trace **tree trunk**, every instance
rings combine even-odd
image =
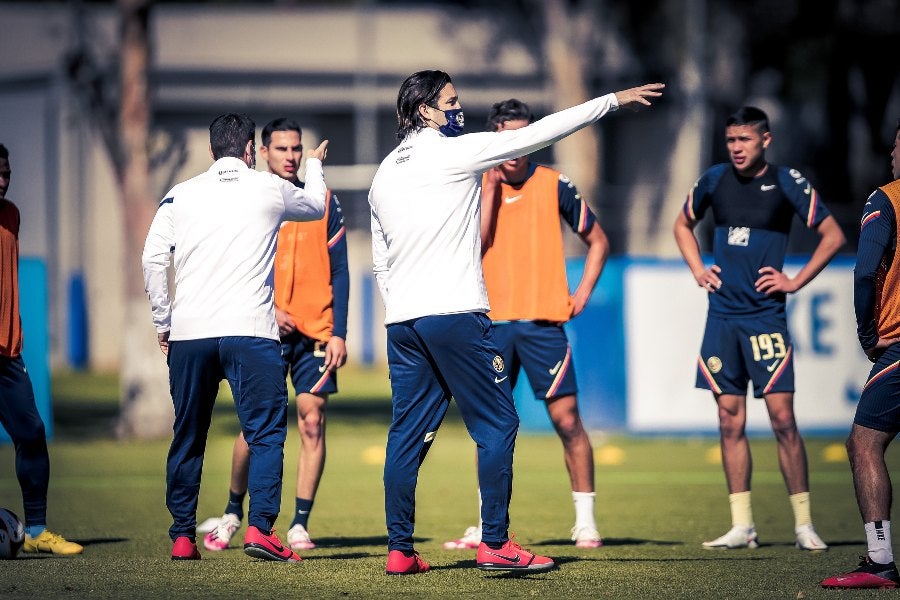
[[[591,97],[586,85],[586,48],[578,46],[578,41],[572,33],[576,16],[568,15],[563,0],[547,0],[542,3],[546,28],[545,59],[548,67],[554,93],[554,110],[559,110],[585,102]],[[571,178],[587,197],[592,198],[597,190],[599,178],[597,166],[599,162],[599,135],[596,127],[587,127],[553,145],[555,157],[560,170]]]
[[[629,201],[632,208],[627,215],[629,236],[628,251],[633,254],[647,254],[664,257],[679,257],[680,253],[672,232],[672,226],[693,184],[708,165],[709,155],[710,124],[707,82],[710,77],[705,54],[708,47],[707,9],[706,0],[686,0],[683,5],[681,26],[675,29],[680,33],[677,80],[682,88],[681,114],[674,144],[665,167],[665,179],[652,190],[640,185]],[[643,160],[641,181],[656,181],[658,165]]]
[[[149,146],[151,108],[148,77],[150,60],[149,31],[149,0],[119,0],[121,36],[120,75],[121,90],[119,120],[122,159],[119,183],[124,210],[125,284],[125,321],[122,331],[122,352],[120,376],[121,409],[116,428],[117,437],[148,439],[170,435],[174,417],[167,383],[168,375],[165,359],[159,349],[141,274],[141,257],[144,241],[155,211],[157,199],[151,193]]]
[[[561,0],[546,0],[540,3],[546,28],[546,37],[544,45],[544,56],[549,72],[553,93],[555,111],[582,103],[592,98],[586,85],[587,69],[585,58],[588,54],[587,49],[572,32],[575,28],[575,21],[586,16],[567,13],[566,3]],[[596,210],[596,202],[599,192],[600,170],[600,136],[597,128],[589,126],[554,144],[553,150],[557,169],[571,179],[591,207]],[[567,251],[584,252],[583,244],[573,244],[571,237],[566,237],[567,245],[572,244]]]

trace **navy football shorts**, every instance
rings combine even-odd
[[[296,394],[305,393],[311,393],[317,395],[331,394],[338,392],[336,371],[329,371],[324,368],[326,342],[310,338],[298,332],[294,332],[282,339],[282,358],[286,373],[290,373],[291,380]]]
[[[896,433],[900,427],[900,343],[888,347],[875,363],[870,373],[861,395],[854,418],[854,423],[877,431]]]
[[[748,382],[753,382],[753,397],[760,398],[771,393],[794,393],[793,349],[784,314],[736,318],[708,315],[697,368],[696,387],[711,390],[716,394],[747,395]]]
[[[494,339],[507,365],[511,378],[511,383],[514,388],[521,367],[524,371],[537,399],[545,400],[578,393],[572,354],[564,328],[560,325],[544,321],[518,320],[494,322]]]

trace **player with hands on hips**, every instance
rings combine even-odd
[[[691,189],[674,225],[674,236],[686,263],[699,286],[709,292],[707,321],[697,366],[696,387],[711,390],[717,403],[722,457],[731,508],[732,528],[719,538],[702,543],[705,548],[754,548],[759,545],[750,500],[752,462],[746,431],[746,398],[748,383],[752,383],[754,397],[764,399],[778,446],[778,458],[794,515],[796,546],[804,550],[828,549],[812,526],[806,451],[796,423],[793,404],[794,382],[793,351],[785,309],[786,295],[800,290],[825,267],[845,242],[844,234],[809,181],[798,170],[767,163],[764,154],[772,139],[766,114],[756,107],[743,107],[726,119],[725,139],[731,163],[718,163],[703,173]],[[795,214],[820,237],[814,252],[794,277],[782,272],[791,224]],[[708,213],[714,222],[713,266],[704,266],[694,229]]]

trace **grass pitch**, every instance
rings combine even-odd
[[[301,553],[304,562],[294,565],[253,560],[239,549],[244,529],[235,536],[232,549],[217,553],[203,551],[199,562],[171,562],[167,529],[171,521],[164,505],[167,440],[123,443],[113,440],[109,431],[117,409],[114,376],[59,375],[54,380],[56,438],[51,443],[50,528],[85,545],[84,555],[63,558],[29,555],[0,563],[0,597],[5,598],[406,598],[667,598],[714,599],[883,598],[890,591],[823,591],[817,584],[824,577],[853,568],[866,546],[846,458],[840,438],[808,438],[814,523],[831,550],[823,553],[800,552],[793,547],[793,521],[771,436],[751,439],[754,462],[753,508],[762,546],[757,550],[708,551],[699,544],[728,530],[730,517],[716,438],[638,438],[595,432],[597,515],[604,546],[595,550],[577,550],[567,536],[575,516],[560,444],[554,435],[521,434],[517,443],[511,529],[521,544],[556,560],[560,568],[544,574],[521,577],[484,573],[474,568],[474,551],[443,551],[442,542],[457,537],[478,519],[473,445],[452,408],[419,475],[416,548],[433,567],[429,574],[389,578],[384,573],[386,546],[381,478],[384,442],[391,411],[383,372],[342,371],[342,393],[329,401],[328,460],[309,528],[319,548]],[[219,516],[226,502],[231,446],[238,425],[228,397],[218,402],[208,445],[198,517]],[[299,438],[292,421],[286,450],[284,498],[277,528],[283,537],[290,522]],[[14,449],[0,445],[0,503],[21,515],[21,499],[14,473]],[[896,451],[890,451],[892,473],[897,471]]]

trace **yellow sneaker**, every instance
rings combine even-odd
[[[31,553],[42,552],[49,552],[58,555],[72,555],[82,553],[83,547],[77,543],[68,541],[60,535],[51,532],[46,529],[35,538],[26,535],[22,549],[23,552]]]

